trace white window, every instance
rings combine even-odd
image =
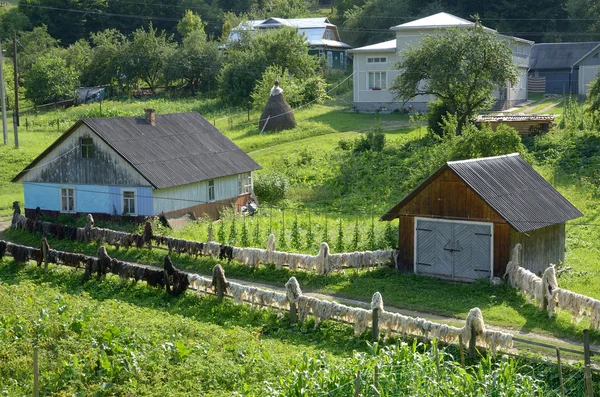
[[[137,211],[136,194],[134,190],[122,190],[123,204],[123,209],[122,214],[129,216],[137,216]]]
[[[387,57],[368,57],[367,59],[367,63],[387,63]]]
[[[61,188],[61,212],[66,212],[68,213],[75,212],[75,190],[72,188]]]
[[[210,202],[215,201],[215,187],[214,180],[209,180],[208,185],[208,201]]]
[[[243,173],[238,175],[238,195],[246,194],[252,192],[252,175],[249,171],[248,173]]]
[[[342,51],[340,54],[340,64],[341,66],[345,66],[345,55]]]
[[[387,89],[387,72],[382,71],[380,72],[368,72],[368,90],[383,90]]]
[[[325,39],[331,40],[332,35],[332,31],[330,29],[326,29],[325,34]]]
[[[333,67],[333,53],[331,51],[327,51],[327,60],[328,66],[329,68]]]
[[[80,137],[81,154],[81,158],[85,158],[89,159],[94,157],[94,149],[93,142],[92,138],[88,137],[82,137],[81,139]]]

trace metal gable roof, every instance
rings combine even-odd
[[[531,49],[529,68],[538,70],[549,69],[569,69],[576,65],[583,58],[600,44],[600,42],[576,42],[572,43],[546,43],[534,44]]]
[[[83,119],[83,122],[105,141],[156,188],[161,189],[257,170],[260,166],[209,122],[197,113],[191,112],[174,114],[156,115],[155,126],[149,125],[143,117],[128,117]]]
[[[154,127],[141,117],[90,118],[79,121],[51,145],[26,168],[14,178],[13,182],[17,181],[32,167],[40,161],[82,124],[86,125],[146,179],[154,188],[163,189],[256,170],[261,168],[256,162],[197,112],[157,115]]]
[[[470,187],[518,232],[525,232],[564,222],[582,216],[581,212],[568,201],[524,160],[517,153],[509,155],[460,161],[449,162],[407,196],[391,210],[383,216],[381,220],[391,220],[398,216],[397,211],[414,197],[438,175],[443,170],[449,168]]]

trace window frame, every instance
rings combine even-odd
[[[76,213],[76,190],[74,186],[61,186],[59,192],[60,209],[60,213]],[[69,197],[69,191],[71,191],[72,203],[73,204],[71,209],[69,209],[68,201]],[[67,200],[66,202],[67,206],[66,210],[63,207],[63,198],[64,196]],[[63,192],[66,192],[66,196],[63,195]]]
[[[207,190],[208,202],[215,202],[216,200],[215,181],[216,180],[212,179],[207,182]]]
[[[370,70],[372,71],[367,71],[366,85],[366,89],[369,91],[387,91],[388,87],[388,85],[387,70]],[[385,75],[385,87],[373,88],[370,87],[370,74],[378,74],[380,75],[379,80],[380,85],[382,81],[381,75]]]
[[[124,188],[122,189],[121,190],[121,214],[124,216],[138,216],[138,202],[137,197],[138,199],[137,191],[136,189]],[[134,212],[125,213],[125,199],[126,201],[125,193],[133,193],[133,198],[127,198],[127,200],[133,200],[134,208]]]
[[[80,155],[82,159],[93,159],[95,150],[93,138],[91,137],[81,137],[79,138],[80,148]],[[84,140],[89,140],[89,143],[84,143]],[[84,155],[85,152],[85,157]]]
[[[377,57],[367,57],[367,64],[387,64],[387,56],[379,56]]]
[[[238,174],[238,196],[240,196],[246,194],[252,193],[253,189],[253,183],[252,172],[248,172],[244,173]]]

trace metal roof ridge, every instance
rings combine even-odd
[[[520,156],[519,153],[510,153],[512,154],[507,154],[501,155],[482,158],[469,159],[452,161],[448,161],[447,164],[449,165],[453,164],[457,164],[471,162],[477,162],[487,160],[502,158],[514,157],[515,156]]]

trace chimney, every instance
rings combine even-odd
[[[155,126],[155,109],[149,108],[147,109],[145,109],[145,118],[148,124]]]

